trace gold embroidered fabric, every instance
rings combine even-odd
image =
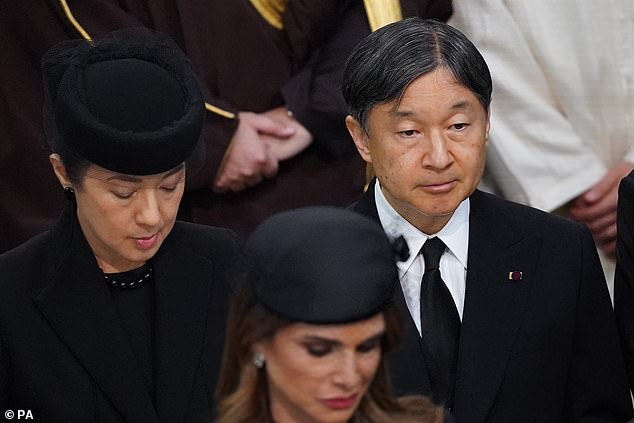
[[[284,26],[282,16],[287,7],[288,0],[250,0],[251,3],[262,17],[272,26],[278,30],[282,30]]]
[[[207,111],[215,114],[219,115],[228,119],[236,119],[236,114],[225,110],[206,102],[205,103],[205,107]]]
[[[402,19],[402,12],[399,0],[363,0],[371,31],[374,31],[388,24]]]
[[[65,14],[68,19],[73,26],[80,34],[83,38],[89,41],[92,39],[88,33],[79,23],[75,18],[70,9],[68,5],[66,0],[60,0],[60,3]]]

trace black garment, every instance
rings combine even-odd
[[[615,323],[606,284],[591,234],[585,226],[477,191],[470,196],[468,264],[464,310],[461,329],[453,413],[459,423],[625,422],[633,415]],[[391,377],[397,393],[431,393],[430,378],[426,367],[424,346],[407,308],[402,290],[398,290],[396,299],[406,320],[405,343],[391,358]],[[355,210],[379,221],[372,183],[363,197],[353,206]],[[509,272],[522,271],[522,278],[519,282],[509,278]]]
[[[137,365],[143,374],[148,393],[154,403],[154,351],[156,347],[154,343],[155,284],[150,270],[152,266],[148,263],[142,267],[125,272],[105,274],[110,278],[127,284],[136,283],[140,280],[144,280],[144,285],[130,289],[123,289],[111,286],[110,293],[117,310],[119,319],[133,353]],[[148,279],[144,279],[145,275],[150,275]]]
[[[634,171],[620,182],[617,212],[617,262],[614,286],[614,305],[620,332],[623,350],[627,367],[630,388],[634,390]]]
[[[104,278],[75,218],[72,208],[68,207],[53,229],[0,256],[0,409],[33,409],[41,415],[39,421],[53,423],[124,422],[128,423],[193,422],[212,421],[214,388],[218,377],[225,333],[225,323],[233,282],[244,278],[247,267],[235,235],[228,230],[178,222],[152,260],[156,303],[154,318],[156,340],[153,359],[155,366],[153,385],[156,394],[154,405],[131,347]]]

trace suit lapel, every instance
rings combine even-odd
[[[457,375],[454,413],[458,419],[477,423],[484,421],[501,383],[506,365],[524,315],[526,300],[529,296],[542,239],[528,234],[515,233],[515,227],[505,218],[505,210],[497,208],[500,203],[477,191],[471,198],[470,231],[466,290]],[[509,280],[509,272],[522,271],[522,280]]]
[[[212,263],[175,240],[173,233],[154,260],[157,296],[156,343],[157,347],[156,358],[156,406],[160,421],[174,423],[183,421],[199,369],[205,336],[214,268]]]
[[[38,293],[33,301],[66,346],[91,376],[106,396],[129,423],[158,423],[151,400],[143,381],[143,376],[137,365],[130,347],[121,325],[109,292],[93,255],[74,217],[74,210],[69,207],[65,212],[59,224],[52,231],[53,239],[60,242],[53,246],[52,251],[64,251],[54,262],[57,269],[51,277],[51,282]]]

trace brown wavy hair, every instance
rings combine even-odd
[[[294,323],[280,317],[256,302],[250,289],[244,287],[232,300],[228,323],[221,373],[216,393],[218,408],[218,423],[272,423],[265,371],[256,367],[252,361],[254,343],[274,336],[277,330]],[[423,396],[394,397],[387,369],[387,353],[395,349],[403,335],[402,320],[398,310],[392,303],[383,312],[386,330],[381,344],[382,350],[382,357],[375,375],[357,409],[349,421],[353,423],[443,423],[443,410]]]

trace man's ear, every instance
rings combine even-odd
[[[345,124],[352,138],[359,153],[365,162],[372,163],[372,160],[369,147],[369,141],[367,132],[364,130],[357,120],[350,115],[348,115],[345,120]]]
[[[63,188],[68,187],[72,187],[72,184],[70,180],[66,169],[58,153],[54,153],[49,156],[49,161],[58,180]]]

